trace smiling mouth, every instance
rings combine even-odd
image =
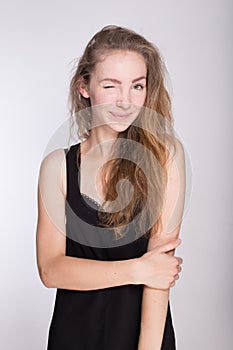
[[[126,113],[122,114],[111,112],[109,113],[114,117],[119,119],[123,119],[127,118],[132,114],[130,113]]]

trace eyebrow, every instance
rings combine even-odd
[[[113,78],[105,78],[99,81],[101,82],[106,81],[110,81],[116,83],[121,84],[121,81],[118,80]],[[146,81],[146,77],[144,76],[140,76],[142,77],[139,77],[133,80],[132,83],[134,83],[140,80],[145,79]]]

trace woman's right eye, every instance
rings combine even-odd
[[[110,85],[106,85],[105,84],[104,89],[108,89],[113,88],[116,86]]]

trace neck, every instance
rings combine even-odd
[[[108,133],[100,127],[96,127],[92,129],[88,138],[85,142],[85,152],[87,152],[92,149],[94,154],[99,158],[101,157],[107,158],[117,138],[118,134],[117,132]]]

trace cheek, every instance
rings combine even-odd
[[[135,96],[134,95],[133,103],[134,103],[141,106],[145,103],[146,97],[146,91],[145,93]]]
[[[95,93],[90,96],[91,97],[91,101],[92,105],[101,104],[113,103],[115,100],[115,95],[113,94],[107,94],[104,90],[103,92],[99,92]]]

